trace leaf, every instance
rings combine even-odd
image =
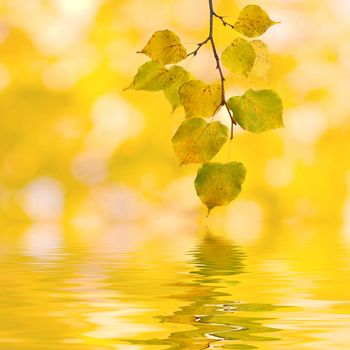
[[[280,23],[271,20],[268,15],[260,6],[254,5],[248,5],[241,11],[237,20],[234,26],[235,30],[244,35],[248,37],[256,37],[261,35],[266,32],[269,27],[275,24]]]
[[[187,54],[186,50],[181,43],[180,39],[174,32],[167,30],[162,30],[154,33],[142,51],[137,52],[142,53],[147,55],[153,60],[165,65],[173,63],[177,63],[185,58],[186,58]]]
[[[253,67],[251,72],[258,76],[265,78],[266,81],[267,79],[267,74],[270,68],[269,56],[269,52],[268,47],[263,41],[259,40],[252,40],[251,44],[255,51],[256,56]]]
[[[228,106],[232,111],[235,119],[242,128],[254,133],[260,133],[271,129],[283,127],[282,112],[283,114],[283,107],[281,99],[277,93],[272,90],[263,90],[255,91],[250,89],[242,96],[231,97],[228,101]]]
[[[189,81],[191,78],[191,74],[188,72],[183,68],[179,66],[172,66],[169,70],[170,79],[172,83],[168,88],[164,89],[164,93],[166,97],[170,103],[173,109],[174,110],[180,106],[181,104],[179,92],[179,88],[185,83]]]
[[[253,46],[246,40],[241,38],[237,38],[223,51],[222,56],[222,61],[225,67],[229,69],[235,73],[240,73],[247,76],[253,67],[256,55]]]
[[[184,164],[208,162],[215,156],[222,147],[226,141],[228,136],[228,128],[224,125],[217,121],[208,124],[203,118],[193,118],[183,121],[175,134],[172,140],[174,150],[182,165]]]
[[[201,168],[198,171],[195,181],[195,187],[197,194],[201,200],[208,208],[208,215],[213,207],[226,205],[236,198],[241,191],[241,187],[244,181],[246,173],[246,170],[242,163],[236,162],[232,162],[225,164],[212,162],[203,164]]]
[[[132,83],[128,88],[136,90],[155,91],[163,90],[172,84],[171,83],[169,72],[164,66],[154,61],[149,61],[139,67],[137,74],[136,74]]]
[[[198,80],[192,80],[182,85],[179,91],[181,104],[185,107],[186,118],[204,117],[204,118],[213,116],[219,109],[221,105],[222,99],[222,93],[220,84],[215,84],[207,85],[202,82]]]

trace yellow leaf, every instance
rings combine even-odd
[[[269,52],[268,47],[263,41],[259,40],[252,40],[251,44],[255,51],[256,56],[253,67],[251,71],[254,74],[263,78],[267,81],[267,74],[270,68],[269,56]]]
[[[201,163],[210,161],[218,152],[222,147],[226,141],[228,136],[228,128],[224,125],[217,121],[208,124],[203,118],[193,118],[183,121],[175,134],[172,140],[174,150],[182,165],[193,163]]]
[[[232,162],[225,164],[212,162],[214,163],[205,163],[198,171],[195,181],[195,187],[197,194],[201,200],[208,208],[208,214],[214,207],[226,205],[236,198],[241,191],[241,187],[245,179],[246,170],[242,163],[236,162]]]
[[[267,29],[271,26],[278,23],[271,20],[268,15],[260,6],[254,5],[248,5],[241,11],[237,20],[234,26],[235,30],[244,35],[248,37],[256,37],[261,35],[266,32]]]
[[[172,84],[171,83],[169,72],[164,66],[154,61],[149,61],[144,64],[140,67],[131,84],[128,88],[136,90],[155,91],[163,90]]]
[[[215,84],[207,85],[201,81],[197,80],[192,80],[182,85],[179,91],[181,103],[184,106],[186,114],[186,118],[191,118],[202,117],[204,118],[213,116],[220,108],[222,101],[222,92],[220,84]]]
[[[241,38],[237,38],[223,51],[222,56],[222,61],[225,67],[229,69],[235,73],[240,73],[246,76],[251,70],[254,64],[256,54],[255,53],[254,49],[250,43],[246,40]]]
[[[144,48],[144,49],[139,52],[147,55],[153,60],[165,65],[168,64],[177,63],[182,60],[187,56],[186,50],[181,43],[180,39],[174,32],[167,30],[162,30],[154,33]]]
[[[184,83],[188,82],[191,78],[191,74],[188,72],[183,68],[179,66],[172,66],[169,70],[170,79],[172,83],[171,84],[168,88],[164,89],[164,93],[166,97],[170,103],[173,109],[174,110],[181,105],[180,97],[179,93],[179,89]]]
[[[281,99],[278,94],[271,90],[261,90],[255,91],[250,89],[242,96],[231,97],[228,101],[228,106],[232,111],[235,119],[240,126],[244,129],[254,133],[260,133],[272,129],[283,127],[283,121],[282,117],[283,111],[283,107]]]

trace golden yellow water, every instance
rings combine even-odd
[[[9,350],[67,349],[81,350],[202,349],[350,349],[350,268],[349,247],[344,244],[335,230],[318,224],[302,228],[291,225],[267,232],[260,240],[250,245],[242,245],[235,242],[227,232],[211,232],[207,229],[197,233],[180,232],[175,236],[143,232],[141,227],[133,224],[113,225],[96,233],[80,232],[50,224],[34,224],[29,227],[8,227],[2,229],[0,245],[0,349]]]

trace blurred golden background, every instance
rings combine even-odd
[[[231,349],[347,349],[349,344],[350,226],[350,39],[350,0],[255,0],[279,25],[272,26],[261,38],[269,45],[272,65],[268,81],[247,79],[226,72],[228,98],[249,88],[272,88],[281,95],[285,106],[285,128],[257,135],[236,128],[231,148],[231,160],[243,161],[248,171],[241,195],[227,207],[214,209],[209,218],[194,189],[197,166],[180,167],[171,147],[171,138],[183,118],[183,109],[174,113],[162,93],[123,91],[147,57],[137,54],[155,30],[170,29],[177,33],[189,51],[206,38],[208,31],[208,3],[204,0],[0,0],[0,301],[0,343],[8,350],[66,349],[86,350],[202,349],[211,342]],[[182,64],[198,78],[210,83],[218,79],[210,46],[203,46],[197,57],[186,59]],[[241,9],[251,1],[213,0],[217,11],[232,23]],[[229,44],[236,34],[216,21],[215,34],[220,53]],[[231,329],[229,346],[218,335],[217,329]],[[226,162],[229,153],[227,144],[214,160]],[[218,118],[227,123],[226,111],[219,111]]]
[[[162,93],[122,91],[130,82],[137,69],[148,58],[137,54],[154,31],[167,28],[176,32],[189,51],[206,37],[208,29],[208,10],[206,1],[186,0],[0,0],[0,158],[1,162],[0,207],[4,221],[62,221],[79,228],[96,227],[103,222],[141,222],[153,229],[192,229],[203,222],[205,210],[196,196],[193,184],[197,166],[180,167],[171,147],[171,138],[184,115],[180,109],[173,114]],[[270,28],[261,38],[269,45],[272,65],[268,82],[246,79],[227,73],[228,96],[241,93],[243,89],[269,86],[282,96],[285,108],[285,129],[255,135],[235,129],[231,159],[244,162],[248,172],[242,193],[237,200],[227,207],[214,210],[208,222],[238,233],[244,228],[244,235],[247,239],[259,237],[264,223],[330,221],[339,225],[342,239],[350,242],[350,160],[348,154],[350,103],[350,23],[348,19],[350,4],[348,0],[284,0],[256,0],[274,20],[283,22]],[[201,79],[210,82],[218,78],[211,52],[209,46],[202,48],[198,56],[185,61],[183,65]],[[215,4],[218,13],[233,21],[247,1],[217,0]],[[220,52],[237,35],[229,28],[223,28],[218,21],[215,29]],[[215,159],[227,161],[227,144]],[[223,120],[228,119],[223,110],[218,116]]]

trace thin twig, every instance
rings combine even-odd
[[[201,47],[205,44],[210,40],[210,37],[207,38],[207,39],[202,42],[197,44],[197,49],[192,52],[188,54],[187,53],[187,57],[192,56],[190,55],[196,56]]]
[[[221,16],[217,14],[214,11],[213,15],[219,19],[220,21],[221,19],[222,24],[225,26],[227,26],[233,29],[235,28],[234,25],[233,25],[229,23],[224,20],[225,17],[223,16]]]

